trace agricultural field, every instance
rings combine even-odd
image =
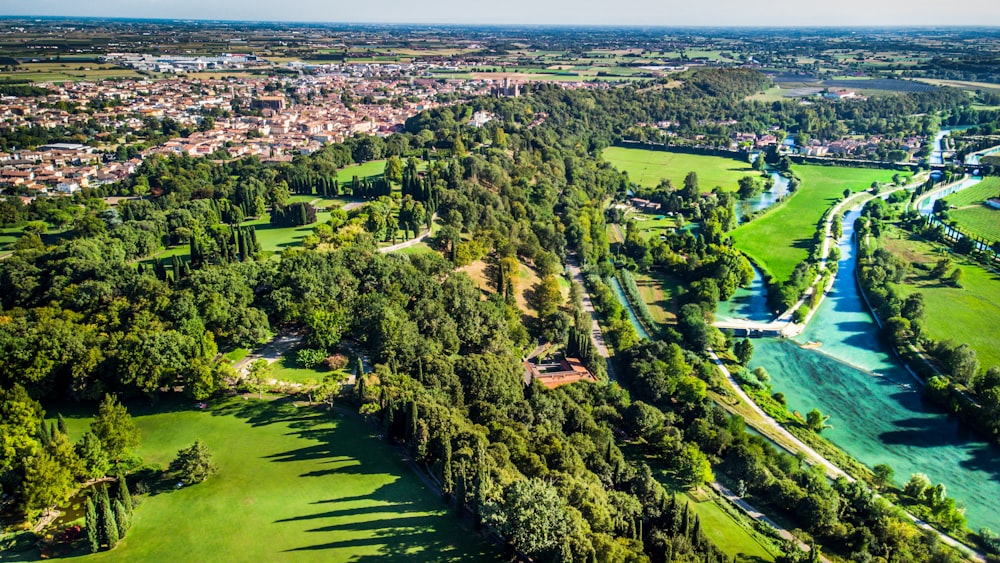
[[[954,254],[948,254],[963,271],[962,288],[945,285],[929,275],[930,270],[945,253],[944,247],[934,245],[915,238],[900,230],[890,229],[879,241],[896,255],[913,266],[904,282],[896,286],[902,298],[918,291],[923,294],[925,307],[924,323],[926,335],[935,340],[952,340],[969,344],[976,352],[982,367],[1000,365],[1000,331],[997,327],[996,319],[1000,319],[1000,275],[986,270],[979,265]]]
[[[635,273],[636,284],[642,297],[655,321],[662,324],[673,324],[676,320],[676,300],[682,289],[682,282],[675,277],[654,271],[647,274]]]
[[[608,147],[602,153],[603,158],[618,169],[628,173],[630,180],[642,186],[653,187],[659,184],[662,179],[669,179],[676,188],[682,187],[685,176],[692,171],[697,172],[701,191],[708,192],[719,186],[728,191],[736,191],[739,179],[744,176],[759,174],[751,169],[749,162],[722,157],[618,147]]]
[[[319,408],[299,407],[289,401],[232,398],[201,409],[193,402],[169,399],[156,406],[128,405],[142,434],[141,455],[145,463],[166,467],[178,450],[201,438],[212,453],[219,472],[200,485],[176,488],[173,483],[146,482],[152,492],[137,508],[132,529],[115,550],[87,557],[95,561],[166,561],[189,560],[238,561],[258,560],[405,561],[433,559],[439,561],[497,560],[492,548],[460,524],[432,490],[426,487],[392,448],[375,437],[373,428],[352,414],[331,413]],[[77,440],[91,420],[83,416],[66,417],[71,439]]]
[[[0,72],[0,81],[28,81],[33,83],[52,82],[71,82],[87,80],[101,80],[109,78],[128,77],[140,77],[136,71],[112,65],[100,64],[92,62],[74,61],[67,60],[58,62],[42,62],[21,64],[13,70]]]
[[[985,179],[980,183],[949,196],[944,200],[953,208],[948,211],[949,220],[955,221],[961,229],[991,241],[1000,241],[1000,210],[986,206],[984,202],[988,199],[1000,196],[1000,178],[991,177]]]
[[[788,279],[797,264],[808,258],[819,222],[826,211],[842,198],[844,189],[856,192],[868,189],[872,181],[889,182],[896,172],[888,170],[800,165],[793,168],[794,173],[801,178],[801,184],[796,192],[762,216],[739,227],[731,233],[737,247],[753,260],[763,271],[783,281]]]

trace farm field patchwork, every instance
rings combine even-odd
[[[167,561],[211,559],[217,561],[281,560],[286,561],[429,561],[498,560],[491,547],[460,525],[432,490],[423,485],[393,449],[373,436],[373,429],[352,414],[339,415],[318,408],[298,407],[286,400],[267,401],[232,399],[198,409],[196,403],[179,400],[162,402],[158,407],[129,406],[142,433],[141,455],[146,463],[167,466],[179,449],[200,438],[212,452],[219,472],[204,483],[176,489],[172,485],[144,500],[136,511],[132,530],[115,550],[88,557],[95,561]],[[88,417],[66,417],[71,438],[75,441],[90,422]]]
[[[744,176],[759,174],[751,169],[749,162],[723,157],[618,147],[608,147],[602,153],[603,158],[618,169],[628,173],[630,180],[642,186],[653,187],[659,184],[662,179],[669,179],[676,188],[682,187],[685,176],[692,171],[698,173],[699,186],[703,192],[709,192],[718,185],[727,191],[736,191],[739,179]]]
[[[766,272],[782,281],[787,280],[797,264],[808,258],[818,224],[826,211],[842,198],[845,189],[855,192],[868,189],[872,181],[889,182],[895,171],[884,170],[806,165],[793,166],[793,171],[802,179],[798,190],[771,211],[756,219],[739,227],[731,233],[737,248],[744,252]]]

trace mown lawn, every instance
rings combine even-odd
[[[1000,210],[980,204],[948,212],[949,218],[957,222],[961,229],[991,241],[1000,241]]]
[[[193,401],[164,401],[155,407],[129,406],[142,433],[140,453],[145,462],[167,466],[178,450],[201,438],[212,452],[219,471],[205,483],[175,489],[171,486],[145,499],[136,510],[133,528],[115,550],[86,557],[91,561],[458,561],[499,559],[490,546],[462,527],[433,491],[423,485],[391,447],[374,437],[372,428],[350,414],[340,415],[316,408],[298,407],[286,400],[268,401],[234,398],[200,410]],[[72,440],[76,440],[90,419],[71,417],[67,420]]]
[[[675,300],[681,292],[682,282],[671,276],[654,271],[647,274],[639,273],[635,274],[636,283],[640,293],[655,321],[659,323],[675,323],[677,307]]]
[[[751,562],[774,561],[775,557],[730,515],[714,502],[710,501],[697,502],[692,499],[690,503],[700,520],[701,527],[707,538],[729,556],[734,557],[736,562]]]
[[[868,189],[873,181],[888,182],[896,172],[887,170],[801,165],[792,169],[802,179],[798,190],[771,211],[733,231],[732,236],[737,247],[757,263],[762,270],[783,281],[789,278],[796,265],[808,258],[819,222],[826,211],[842,198],[845,188],[855,192]]]
[[[918,291],[923,294],[925,306],[924,321],[925,333],[934,340],[950,340],[969,344],[976,352],[981,365],[986,368],[1000,364],[1000,328],[996,322],[1000,317],[1000,275],[987,271],[980,266],[955,254],[948,254],[963,271],[961,288],[951,287],[930,276],[929,271],[944,254],[943,248],[911,237],[907,233],[891,228],[879,241],[912,266],[904,283],[896,286],[902,298]]]
[[[1000,210],[986,206],[983,202],[988,199],[1000,196],[1000,178],[994,177],[988,177],[978,184],[960,191],[947,197],[945,201],[951,206],[958,207],[948,211],[948,219],[956,221],[961,229],[991,241],[1000,241]]]
[[[651,187],[658,185],[663,178],[669,179],[676,188],[682,187],[685,176],[692,171],[697,172],[700,190],[708,193],[718,185],[728,191],[736,191],[738,187],[737,183],[742,176],[760,174],[752,170],[749,163],[739,160],[721,157],[618,147],[608,147],[602,153],[603,158],[618,169],[628,173],[630,180],[640,185]]]
[[[349,184],[355,176],[363,180],[363,179],[382,176],[384,172],[386,160],[383,159],[347,166],[337,172],[338,183],[342,186]]]

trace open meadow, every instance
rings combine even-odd
[[[956,221],[959,227],[963,230],[991,241],[1000,241],[1000,210],[986,206],[984,202],[990,198],[1000,197],[1000,178],[990,177],[976,185],[962,190],[945,198],[946,203],[955,208],[948,211],[949,219]]]
[[[997,321],[1000,317],[1000,276],[958,255],[946,253],[944,247],[926,242],[892,227],[880,239],[880,243],[912,266],[904,282],[896,286],[902,299],[915,292],[923,293],[925,307],[924,320],[924,332],[934,340],[950,340],[969,344],[976,352],[982,367],[1000,366],[1000,330],[997,326]],[[945,255],[951,257],[963,272],[960,289],[944,284],[929,274],[935,263]]]
[[[796,265],[808,258],[819,222],[826,211],[842,198],[845,189],[856,192],[868,189],[873,181],[890,182],[894,171],[885,170],[807,165],[793,166],[793,172],[801,178],[801,185],[791,196],[760,217],[735,229],[731,234],[737,247],[748,256],[765,272],[784,282],[789,278]]]
[[[699,185],[703,192],[708,192],[718,186],[727,191],[736,191],[739,179],[747,175],[757,175],[748,162],[731,158],[663,151],[615,147],[608,147],[602,153],[603,158],[618,169],[628,173],[630,180],[642,186],[655,187],[663,179],[669,179],[676,189],[682,187],[685,176],[692,171],[698,173]]]
[[[433,491],[424,485],[393,448],[374,437],[374,429],[354,415],[298,406],[287,400],[262,401],[233,398],[200,409],[194,401],[169,400],[155,406],[128,405],[143,436],[139,453],[147,464],[168,465],[178,450],[201,438],[212,453],[219,472],[201,484],[177,488],[171,483],[145,483],[154,492],[137,507],[133,527],[115,550],[86,557],[95,561],[426,561],[497,560],[491,547],[461,525]],[[90,422],[89,417],[66,417],[71,438],[76,440]]]

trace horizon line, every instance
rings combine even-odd
[[[229,19],[186,17],[113,16],[99,15],[53,15],[1,14],[0,20],[21,19],[82,19],[93,20],[198,23],[255,24],[277,23],[302,25],[351,26],[390,26],[512,28],[520,27],[553,28],[634,29],[703,29],[764,30],[769,29],[864,30],[944,30],[967,29],[1000,29],[1000,24],[873,24],[767,24],[743,25],[721,24],[652,24],[630,23],[611,24],[591,23],[536,23],[436,22],[376,21],[345,21],[258,19]]]

